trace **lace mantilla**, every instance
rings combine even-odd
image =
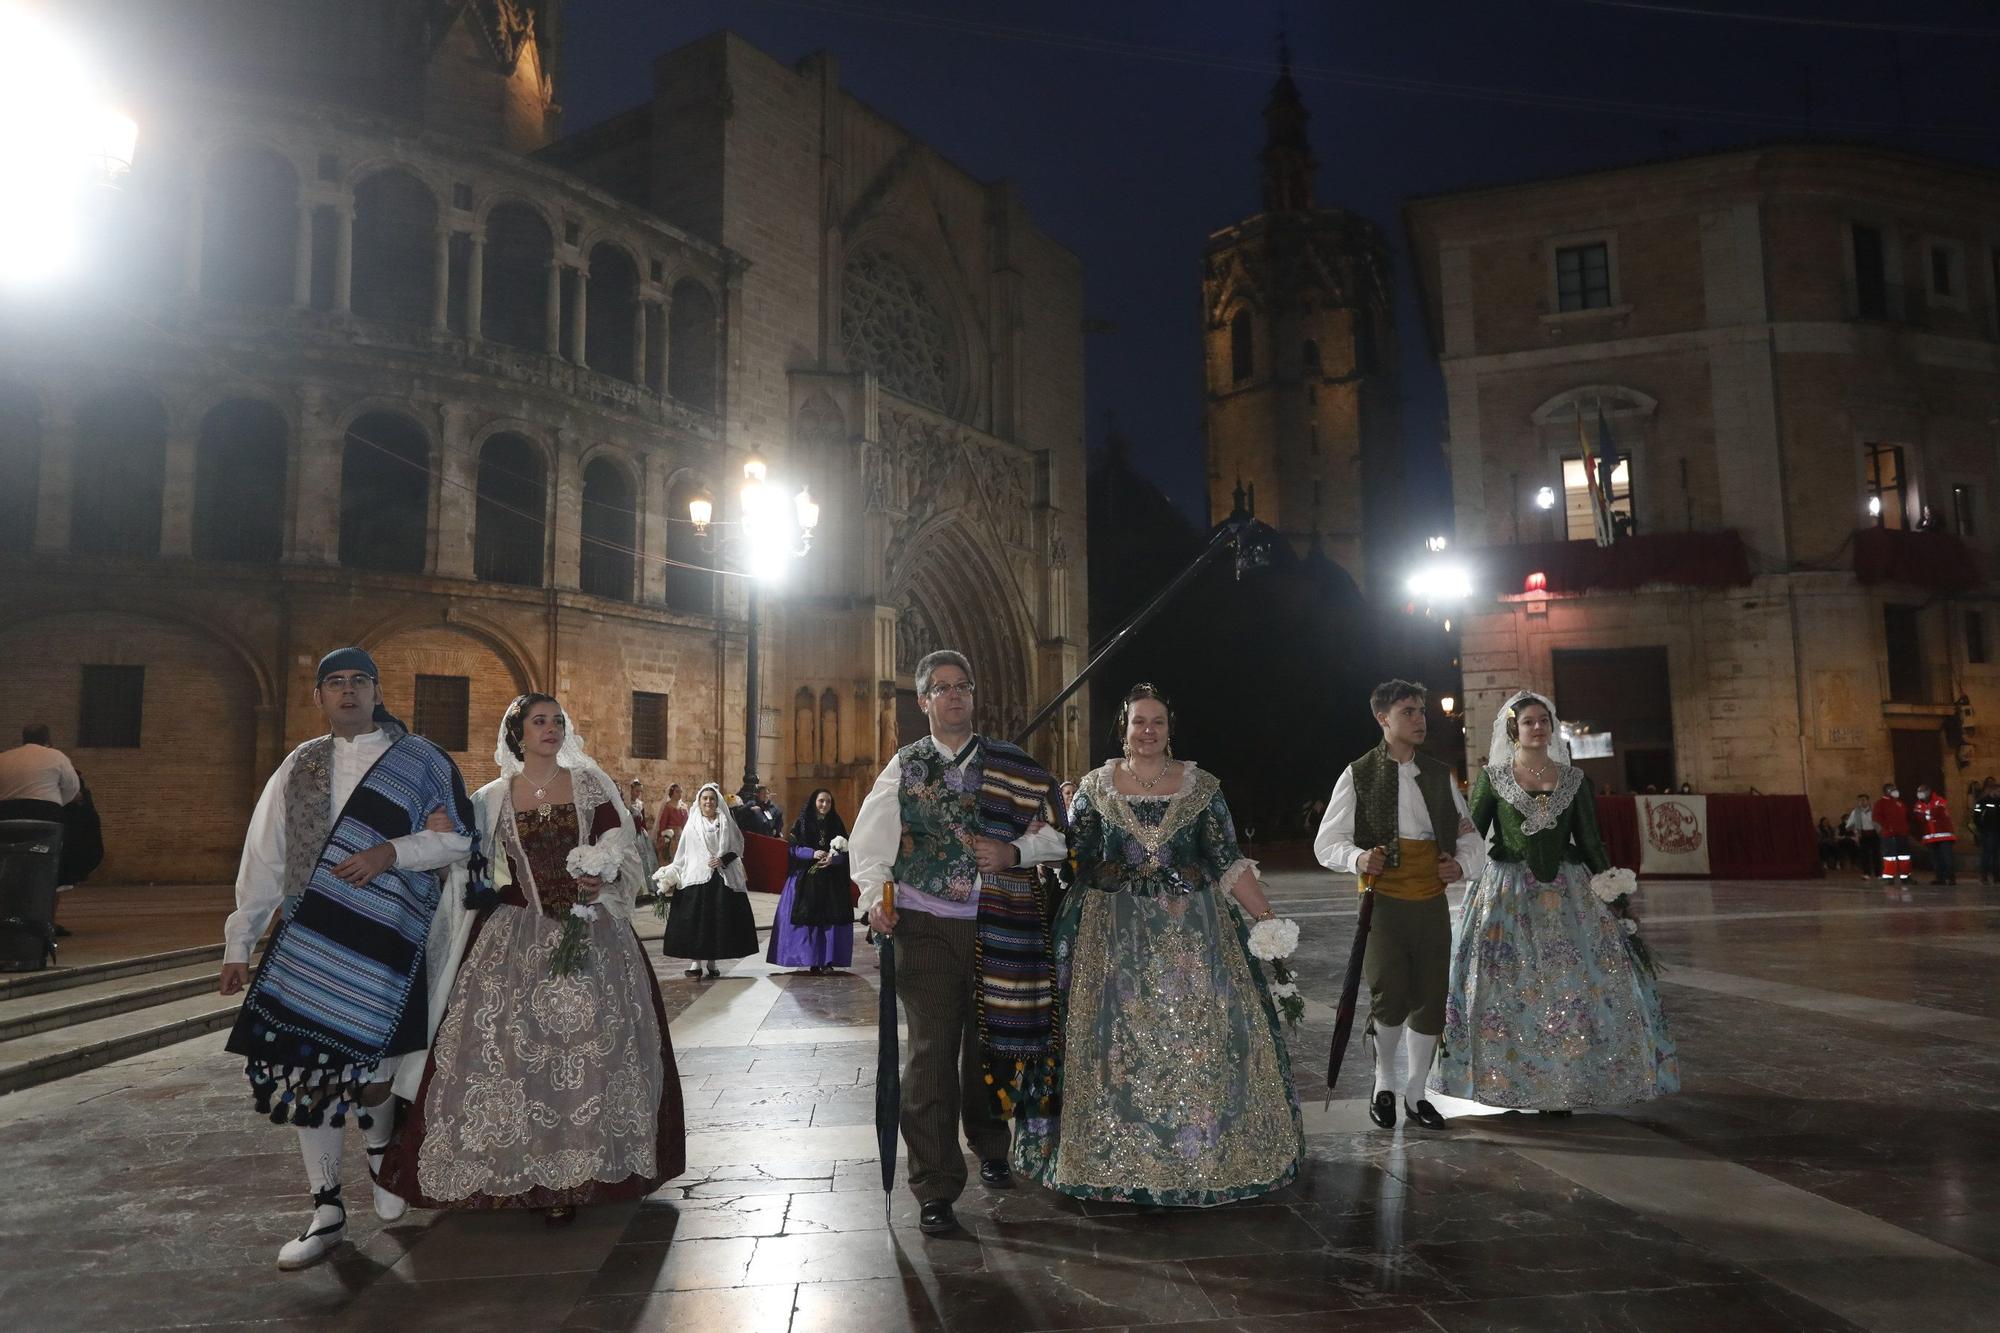
[[[1130,797],[1116,790],[1113,779],[1115,760],[1086,775],[1080,789],[1107,821],[1137,842],[1150,855],[1156,853],[1176,834],[1204,812],[1219,789],[1219,781],[1213,776],[1188,761],[1179,791],[1167,797]],[[1132,807],[1133,800],[1162,800],[1168,803],[1157,825],[1148,825],[1139,819]]]
[[[1562,772],[1556,787],[1548,793],[1530,792],[1518,782],[1510,765],[1489,765],[1488,774],[1497,795],[1517,810],[1523,816],[1522,833],[1526,837],[1555,828],[1582,785],[1584,773],[1574,765],[1561,765]]]

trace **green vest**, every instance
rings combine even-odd
[[[984,773],[977,757],[961,766],[954,765],[928,737],[898,751],[901,775],[898,798],[903,834],[892,872],[897,883],[932,897],[959,903],[971,899],[979,885],[979,871],[972,840],[982,831],[978,802]]]
[[[1365,851],[1379,846],[1386,850],[1386,866],[1394,867],[1400,864],[1399,767],[1382,744],[1352,764],[1356,797],[1354,844]],[[1451,855],[1457,839],[1460,817],[1454,797],[1454,784],[1450,767],[1425,753],[1416,752],[1417,785],[1431,819],[1440,855]]]

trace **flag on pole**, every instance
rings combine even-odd
[[[1612,466],[1603,453],[1603,443],[1609,440],[1599,402],[1599,444],[1594,445],[1586,428],[1580,402],[1577,409],[1577,419],[1579,446],[1591,504],[1596,544],[1603,548],[1612,545],[1615,537],[1608,496]]]

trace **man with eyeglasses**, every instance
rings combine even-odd
[[[315,1264],[345,1239],[339,1176],[346,1119],[352,1114],[362,1128],[371,1166],[390,1146],[395,1124],[392,1091],[411,1098],[450,987],[447,966],[459,902],[476,906],[465,864],[472,846],[474,812],[456,764],[437,745],[413,735],[380,703],[379,669],[363,649],[343,647],[320,660],[313,693],[330,733],[300,744],[273,773],[252,815],[237,883],[237,909],[227,920],[219,992],[229,996],[250,987],[226,1048],[244,1058],[258,1112],[295,1126],[315,1208],[302,1234],[279,1251],[278,1268],[291,1271]],[[282,917],[253,982],[247,964],[256,941],[276,913]],[[401,1218],[408,1204],[377,1185],[374,1209],[385,1222]]]
[[[1047,951],[1048,906],[1031,868],[1066,857],[1065,814],[1055,779],[1017,746],[973,732],[976,683],[964,655],[944,649],[924,657],[914,673],[920,706],[930,721],[931,735],[899,750],[866,796],[849,835],[851,862],[872,929],[897,941],[898,989],[907,1017],[911,1042],[902,1081],[901,1119],[921,1231],[934,1235],[957,1229],[953,1205],[968,1181],[959,1128],[980,1162],[980,1178],[990,1188],[1011,1188],[1009,1116],[1047,1117],[1054,1084],[1053,966]],[[893,906],[883,903],[883,885],[896,884]]]

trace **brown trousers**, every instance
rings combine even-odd
[[[985,1085],[976,1022],[974,955],[976,921],[939,918],[909,907],[905,898],[895,929],[896,987],[907,1020],[909,1040],[901,1090],[901,1127],[909,1158],[908,1183],[918,1202],[955,1201],[965,1187],[969,1172],[959,1142],[959,1129],[980,1161],[1008,1157],[1010,1127],[992,1109]]]

